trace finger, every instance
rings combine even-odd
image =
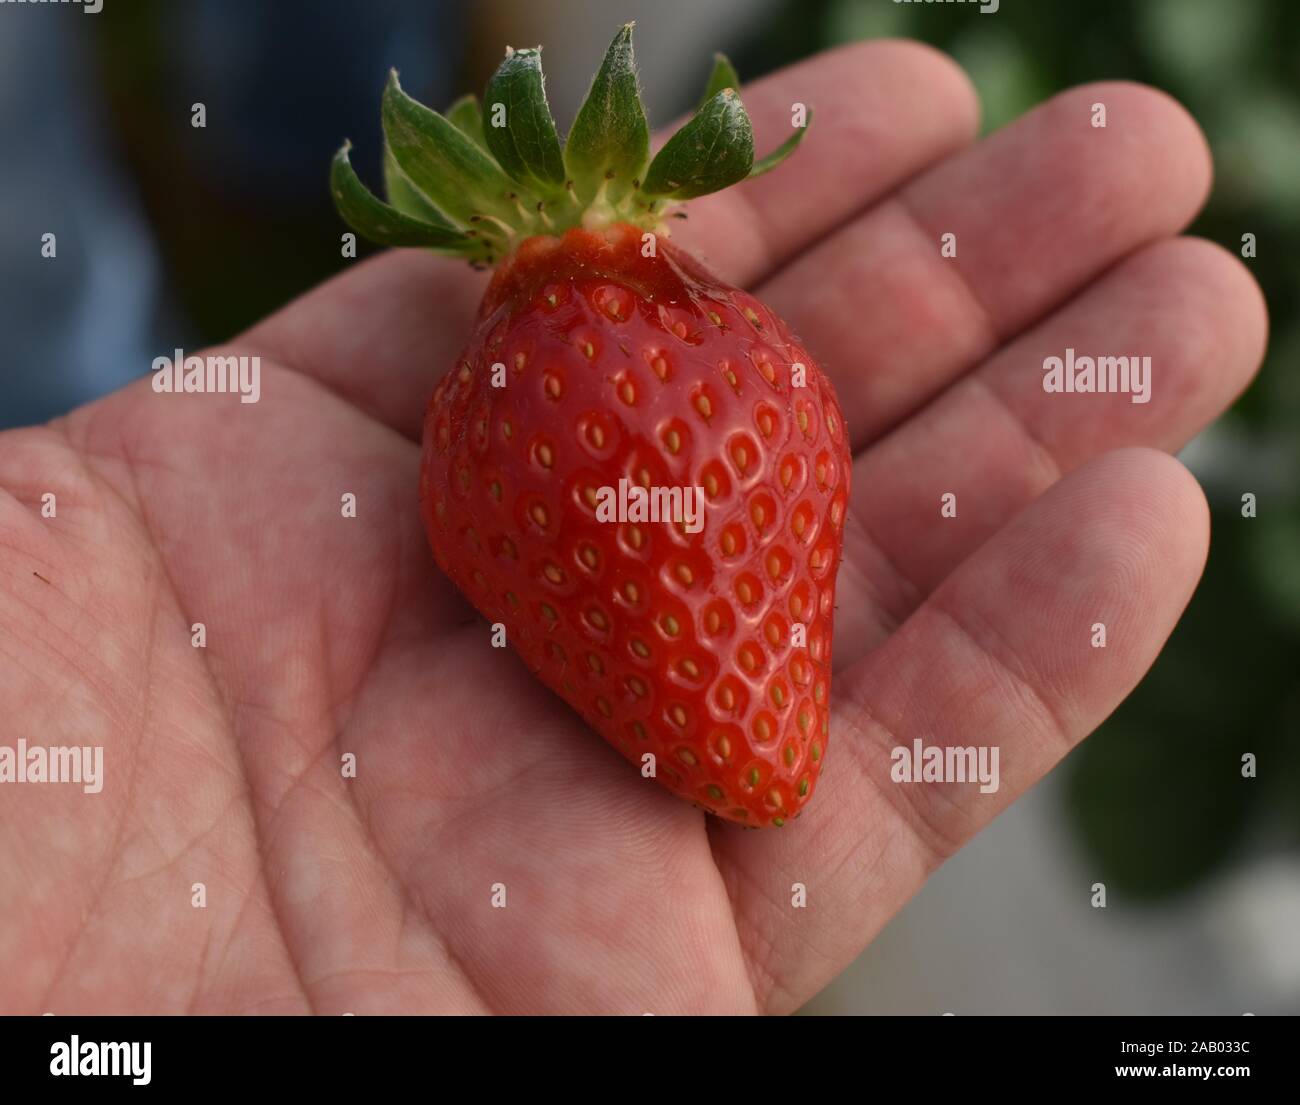
[[[949,572],[1064,473],[1102,452],[1136,444],[1175,452],[1231,404],[1259,368],[1267,338],[1267,313],[1260,289],[1240,261],[1213,243],[1182,237],[1141,250],[1009,346],[922,411],[858,457],[854,467],[852,508],[849,515],[834,656],[837,665],[849,665],[879,644]],[[1150,357],[1148,401],[1137,393],[1061,394],[1044,391],[1044,360],[1066,356],[1067,347],[1082,355]],[[942,496],[955,495],[956,517],[941,516]]]
[[[744,947],[764,949],[758,971],[769,1011],[787,1010],[804,1000],[846,964],[943,861],[1050,769],[1121,702],[1155,658],[1192,593],[1205,561],[1209,515],[1200,488],[1176,460],[1155,451],[1125,449],[1099,458],[1061,482],[961,566],[891,639],[838,680],[831,749],[817,798],[804,816],[781,833],[746,834],[715,829],[715,850],[734,897]],[[895,763],[912,757],[916,738],[927,748],[981,748],[998,754],[997,786],[986,793],[979,782],[894,782]],[[788,909],[793,882],[806,886],[807,909]],[[1105,626],[1105,647],[1094,647],[1098,622]]]
[[[960,69],[937,52],[915,43],[882,41],[841,48],[789,68],[744,89],[758,137],[775,145],[789,132],[793,102],[814,105],[817,117],[796,157],[783,168],[720,195],[691,202],[688,222],[674,222],[674,240],[699,255],[724,278],[739,284],[755,280],[924,165],[967,143],[975,132],[977,111],[973,91]],[[317,288],[253,328],[241,339],[321,382],[368,414],[418,440],[425,406],[438,377],[451,365],[471,335],[473,315],[487,278],[461,262],[411,250],[388,252]]]
[[[1186,111],[1163,93],[1134,84],[1110,83],[1078,87],[1062,94],[972,148],[944,161],[781,271],[759,293],[809,344],[833,378],[856,449],[876,438],[1014,335],[1130,251],[1183,229],[1204,201],[1212,171],[1204,138]],[[1107,127],[1091,126],[1093,103],[1108,105]],[[955,257],[941,255],[942,237],[951,233]]]
[[[425,407],[439,377],[453,364],[471,334],[474,315],[488,277],[459,260],[407,249],[384,252],[307,293],[237,338],[233,344],[258,348],[271,359],[316,380],[369,416],[414,440],[420,439]]]
[[[843,222],[929,165],[970,144],[978,128],[978,100],[967,76],[950,58],[925,45],[898,39],[853,44],[821,54],[745,86],[742,97],[752,120],[760,155],[789,135],[794,103],[812,107],[815,115],[796,154],[780,168],[740,186],[690,202],[687,221],[672,224],[673,241],[703,261],[724,280],[741,287],[760,281]]]
[[[0,433],[0,548],[10,545],[12,540],[21,540],[26,548],[46,547],[59,506],[67,506],[70,496],[85,494],[85,482],[67,477],[67,445],[55,424],[17,428]],[[59,472],[61,477],[58,487],[52,485],[50,472]]]

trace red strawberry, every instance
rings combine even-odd
[[[562,152],[544,100],[536,51],[511,52],[487,89],[488,108],[510,107],[497,134],[465,100],[442,118],[407,99],[392,81],[385,99],[390,208],[363,191],[342,150],[335,164],[335,198],[354,226],[380,241],[424,245],[498,263],[466,351],[433,392],[425,427],[420,497],[435,560],[485,617],[501,624],[529,667],[635,764],[651,753],[659,782],[718,815],[751,825],[780,825],[800,812],[815,788],[827,741],[834,590],[851,471],[845,429],[830,383],[777,317],[753,297],[722,283],[664,240],[663,215],[678,202],[754,174],[752,140],[730,66],[721,58],[700,111],[647,166],[646,130],[631,66],[630,28],[617,36]],[[624,487],[702,497],[701,523],[608,516],[621,479]],[[772,167],[796,145],[800,132],[757,171]]]

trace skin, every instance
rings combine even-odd
[[[1266,335],[1265,305],[1242,265],[1216,245],[1176,236],[1206,198],[1209,152],[1192,119],[1161,92],[1119,82],[1071,90],[978,144],[974,92],[949,60],[917,44],[881,41],[826,53],[746,89],[762,150],[781,138],[793,100],[816,104],[817,122],[794,161],[763,179],[694,203],[674,237],[732,283],[751,287],[803,336],[836,382],[857,454],[836,622],[834,710],[826,771],[807,814],[781,830],[749,832],[714,822],[645,781],[501,650],[432,563],[416,510],[419,435],[426,396],[465,336],[484,279],[455,262],[408,250],[375,257],[306,295],[220,351],[262,355],[262,400],[153,394],[147,379],[47,425],[0,434],[0,731],[6,743],[103,745],[107,783],[96,797],[69,785],[0,788],[0,1012],[80,1012],[790,1012],[844,968],[940,865],[1114,710],[1151,664],[1196,586],[1209,542],[1206,504],[1195,481],[1170,455],[1229,405],[1259,366]],[[1077,350],[1151,355],[1154,397],[1044,395],[1041,359]],[[913,741],[1000,746],[1002,786],[891,784],[889,748]],[[938,517],[945,491],[958,494],[958,518]],[[1107,103],[1108,128],[1088,125],[1093,102]],[[940,258],[938,239],[955,233],[959,257]],[[339,496],[351,491],[360,516],[342,519]],[[57,494],[57,518],[40,517],[43,493]],[[807,886],[807,909],[791,908],[792,883]],[[1107,648],[1088,645],[1096,621],[1107,624]],[[191,647],[192,623],[207,625],[207,648]],[[342,778],[340,756],[355,753],[357,778]],[[494,883],[507,885],[507,908],[490,907]]]

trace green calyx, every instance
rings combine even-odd
[[[651,159],[648,124],[638,92],[629,23],[616,34],[563,145],[547,104],[539,49],[510,50],[487,85],[482,110],[474,96],[463,97],[441,115],[407,96],[392,71],[383,98],[385,203],[368,190],[351,167],[347,142],[333,158],[330,189],[341,216],[360,234],[383,245],[424,247],[489,265],[509,254],[521,239],[540,234],[558,235],[576,226],[597,229],[622,221],[663,235],[664,221],[685,200],[715,192],[776,167],[795,150],[807,127],[798,127],[780,147],[756,163],[751,125],[739,96],[737,73],[719,53],[697,113]]]

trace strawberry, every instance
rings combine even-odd
[[[614,747],[675,793],[722,817],[753,826],[780,825],[799,814],[815,789],[827,744],[834,588],[849,490],[850,457],[842,417],[829,381],[780,319],[757,299],[720,281],[666,239],[665,219],[684,201],[769,170],[794,151],[803,129],[757,165],[734,71],[720,55],[698,113],[652,159],[633,66],[629,25],[617,35],[562,149],[545,102],[538,50],[510,51],[486,90],[486,118],[472,99],[460,100],[442,117],[405,96],[393,75],[384,97],[387,205],[368,193],[350,168],[347,144],[336,156],[331,184],[340,210],[355,228],[381,243],[422,246],[497,265],[466,348],[434,390],[426,416],[420,491],[426,531],[439,566],[488,620],[500,624],[527,665]]]

